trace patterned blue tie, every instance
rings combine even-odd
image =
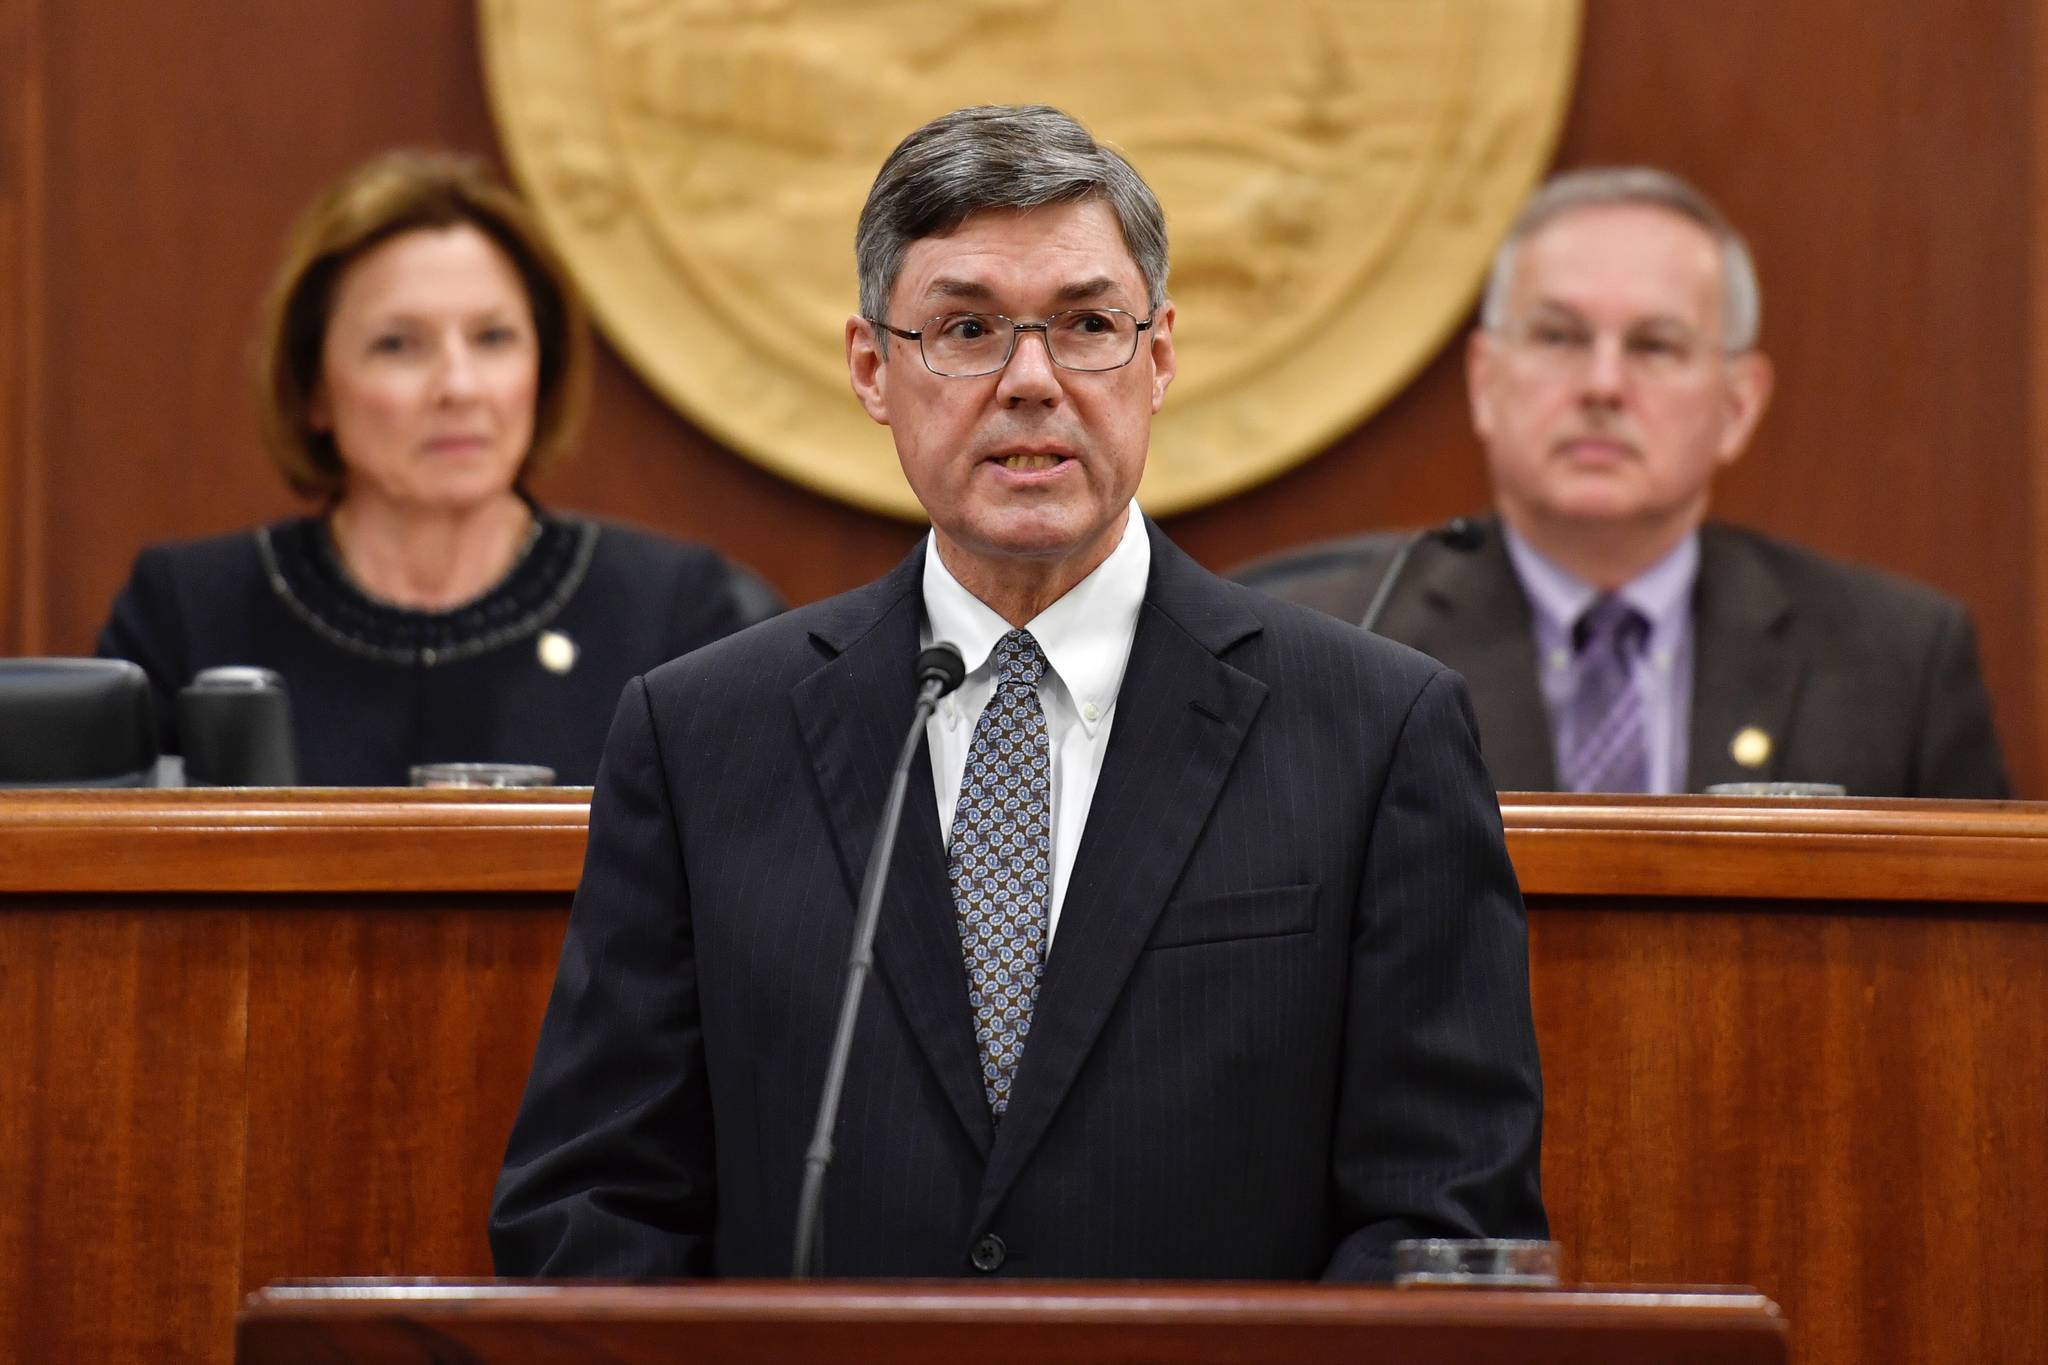
[[[1648,620],[1619,596],[1606,593],[1595,600],[1582,615],[1573,630],[1575,649],[1573,694],[1561,720],[1559,775],[1565,789],[1577,792],[1644,793],[1649,787],[1647,729],[1642,698],[1633,678],[1634,664],[1647,642]]]
[[[1007,1109],[1012,1081],[1029,1030],[1045,957],[1052,878],[1050,737],[1036,687],[1048,664],[1036,640],[1020,629],[1004,636],[996,647],[997,686],[975,727],[950,832],[949,871],[983,1065],[984,1087],[993,1113],[1000,1118]]]

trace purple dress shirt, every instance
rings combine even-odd
[[[1649,789],[1654,793],[1686,792],[1693,652],[1693,593],[1699,567],[1699,538],[1693,533],[1651,567],[1617,590],[1649,622],[1649,635],[1632,675],[1642,698],[1648,746]],[[1550,720],[1554,756],[1562,717],[1570,702],[1573,684],[1572,626],[1600,592],[1544,557],[1504,522],[1502,528],[1506,548],[1531,608],[1541,694]]]

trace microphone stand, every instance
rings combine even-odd
[[[956,647],[942,642],[919,654],[915,668],[919,686],[912,722],[894,768],[891,783],[862,885],[844,991],[813,1134],[806,1152],[793,1251],[793,1276],[800,1279],[817,1277],[822,1263],[822,1203],[825,1180],[833,1154],[832,1134],[837,1118],[863,989],[873,963],[873,944],[878,924],[882,896],[905,801],[910,767],[925,727],[941,698],[959,686],[965,675],[964,660]]]

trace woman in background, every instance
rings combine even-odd
[[[487,761],[546,764],[563,784],[591,783],[618,695],[627,679],[777,610],[772,593],[707,548],[543,509],[526,493],[527,480],[563,454],[581,414],[590,366],[587,327],[567,275],[521,201],[464,158],[397,151],[364,164],[323,194],[293,231],[267,305],[260,349],[260,403],[270,455],[295,491],[323,502],[320,514],[239,534],[143,550],[98,642],[99,654],[137,661],[152,679],[166,751],[177,752],[172,700],[197,671],[220,664],[257,664],[281,673],[294,710],[299,774],[308,785],[402,785],[420,762]]]

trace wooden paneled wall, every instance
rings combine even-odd
[[[1559,162],[1654,161],[1700,182],[1751,236],[1766,283],[1766,343],[1780,366],[1780,395],[1748,459],[1725,480],[1723,515],[1936,583],[1976,611],[2000,720],[2024,792],[2048,793],[2048,729],[2034,719],[2048,684],[2048,476],[2034,459],[2048,315],[2034,262],[2048,66],[2035,3],[2003,0],[1954,7],[1913,0],[1588,0],[1581,69]],[[244,355],[256,301],[284,226],[317,186],[369,152],[396,143],[440,143],[496,156],[470,6],[461,0],[177,0],[139,6],[12,0],[0,8],[0,653],[85,651],[134,552],[146,540],[220,532],[295,508],[258,453],[246,391]],[[583,457],[541,490],[551,501],[635,519],[710,542],[760,568],[794,600],[814,599],[874,575],[902,553],[912,528],[835,505],[760,471],[690,427],[607,354]],[[1385,410],[1301,469],[1249,495],[1174,521],[1173,534],[1213,567],[1326,534],[1436,519],[1485,501],[1454,345]]]

